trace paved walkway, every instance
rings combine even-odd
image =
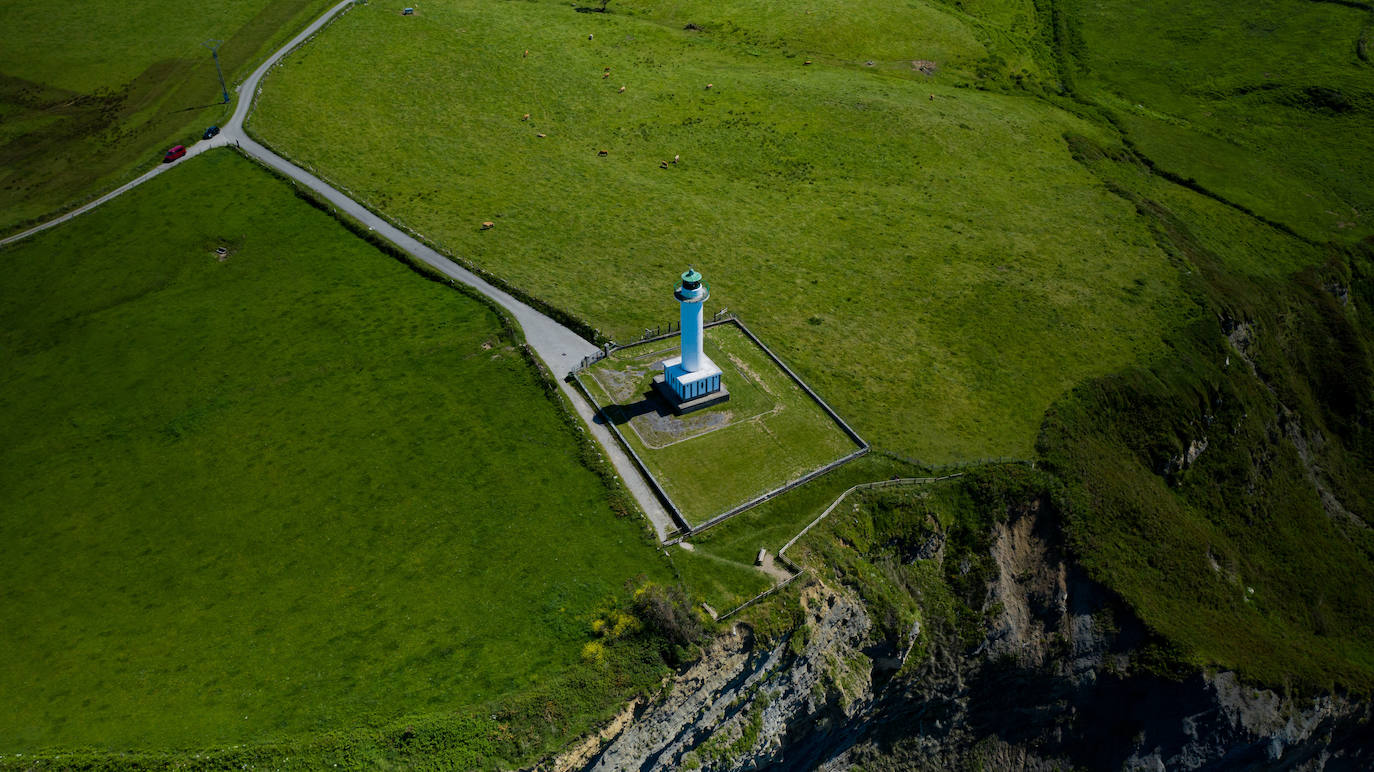
[[[607,428],[595,420],[593,410],[565,379],[581,360],[598,349],[561,324],[496,287],[416,240],[314,175],[298,167],[249,137],[242,126],[254,103],[261,79],[282,57],[315,34],[355,0],[343,0],[267,59],[237,88],[239,98],[236,109],[217,137],[194,144],[181,161],[159,166],[127,184],[82,207],[32,229],[0,241],[0,245],[14,242],[73,218],[157,176],[165,170],[212,148],[231,145],[314,191],[338,208],[420,261],[487,296],[512,315],[521,328],[530,347],[549,368],[563,391],[610,459],[614,467],[652,523],[660,542],[674,529],[671,518]]]

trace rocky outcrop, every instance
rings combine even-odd
[[[860,651],[870,632],[870,622],[860,602],[815,584],[802,593],[806,631],[792,634],[809,638],[803,647],[795,636],[768,648],[756,646],[748,627],[739,625],[714,641],[702,659],[672,681],[659,700],[638,710],[632,722],[586,767],[593,770],[720,768],[752,769],[766,766],[808,744],[831,749],[843,740],[831,734],[841,730],[867,706],[872,698],[871,663]]]
[[[995,769],[1360,769],[1374,765],[1370,703],[1333,696],[1304,700],[1244,685],[1232,673],[1196,674],[1179,681],[1151,674],[1136,663],[1147,633],[1064,557],[1050,517],[1034,502],[993,527],[990,553],[996,566],[982,611],[987,635],[973,648],[955,639],[932,641],[921,661],[901,661],[893,641],[878,640],[865,608],[849,591],[814,582],[802,592],[806,621],[790,638],[768,647],[757,645],[746,626],[738,626],[714,642],[702,659],[675,679],[657,701],[637,707],[632,718],[585,767],[597,770],[705,769],[939,769],[978,766]]]

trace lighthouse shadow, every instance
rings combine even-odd
[[[608,420],[619,427],[637,418],[644,416],[653,416],[658,419],[665,419],[674,416],[674,410],[670,403],[653,388],[641,394],[641,399],[631,403],[610,405],[603,409],[597,419],[603,421]]]

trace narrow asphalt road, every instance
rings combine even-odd
[[[249,137],[243,127],[257,95],[260,81],[285,55],[318,32],[338,14],[353,4],[355,0],[342,0],[266,60],[236,89],[240,97],[232,116],[215,138],[195,143],[183,159],[172,164],[162,164],[129,183],[80,208],[24,232],[0,240],[1,246],[61,224],[159,175],[167,169],[212,148],[231,145],[319,194],[338,208],[417,259],[484,294],[512,315],[523,331],[528,344],[550,370],[577,413],[600,444],[616,470],[650,520],[661,543],[676,525],[608,429],[594,419],[594,411],[566,380],[569,373],[584,358],[598,349],[568,328],[489,283],[406,234],[316,176],[300,168]]]

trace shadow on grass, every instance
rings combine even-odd
[[[659,418],[666,418],[675,414],[673,409],[666,399],[653,388],[643,393],[642,398],[635,402],[627,404],[618,404],[606,406],[597,416],[597,420],[604,422],[608,420],[618,426],[623,426],[635,418],[653,413],[657,414]]]
[[[194,111],[198,111],[227,104],[228,103],[221,100],[217,100],[214,102],[202,105],[195,105],[176,109],[168,112],[177,113]]]

